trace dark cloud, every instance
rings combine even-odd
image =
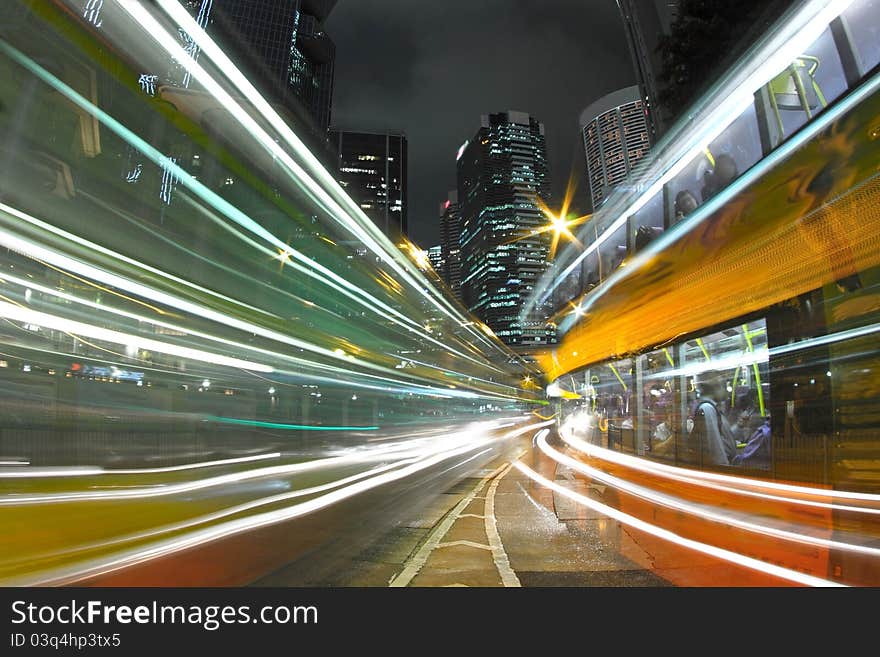
[[[583,164],[577,124],[580,111],[603,94],[633,83],[633,72],[616,3],[612,0],[447,0],[441,3],[418,0],[340,0],[326,26],[337,45],[337,55],[333,123],[350,128],[403,130],[408,135],[410,152],[410,230],[412,238],[427,248],[439,238],[437,207],[455,185],[455,154],[460,144],[477,132],[482,114],[512,109],[526,111],[545,123],[555,199],[559,199],[573,167],[583,181]]]
[[[334,99],[335,108],[357,111],[357,102],[365,98],[404,97],[410,93],[414,84],[413,68],[407,64],[419,56],[418,42],[404,13],[392,14],[379,21],[374,14],[369,12],[360,13],[352,12],[351,16],[336,28],[331,37],[338,43],[337,78]],[[381,48],[377,44],[389,44]]]

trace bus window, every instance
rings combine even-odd
[[[699,155],[692,160],[680,173],[667,184],[665,196],[669,205],[667,213],[670,218],[669,225],[673,225],[681,221],[691,214],[701,204],[700,193],[704,173],[708,171],[710,165],[705,155]]]
[[[762,158],[761,143],[755,107],[751,105],[717,138],[712,142],[705,153],[711,168],[705,172],[701,193],[704,201],[719,192]]]
[[[600,431],[606,435],[605,439],[609,448],[618,450],[635,451],[633,416],[635,409],[633,394],[633,360],[623,359],[596,368],[593,380],[596,398],[596,418]]]
[[[852,42],[860,74],[865,75],[880,63],[880,20],[880,0],[857,0],[841,15]]]
[[[642,375],[640,390],[641,398],[640,415],[638,423],[639,438],[644,448],[644,452],[649,458],[674,462],[677,443],[681,441],[678,429],[681,425],[681,416],[679,400],[682,392],[679,382],[680,378],[676,372],[676,362],[677,350],[670,347],[656,350],[640,356]]]
[[[626,226],[623,225],[613,233],[598,249],[600,262],[600,280],[606,280],[618,267],[626,256],[627,244]]]
[[[731,451],[722,465],[740,465],[750,468],[769,469],[769,374],[766,321],[758,320],[687,342],[683,350],[686,369],[693,378],[694,388],[688,398],[688,422],[683,432],[690,434],[695,431],[701,400],[710,397],[719,418],[722,433],[731,440]],[[692,454],[698,464],[706,465],[706,453],[693,448]],[[717,384],[707,393],[709,378],[717,379]]]
[[[657,193],[637,212],[633,215],[630,221],[630,237],[631,253],[634,254],[640,251],[663,232],[664,225],[663,208],[663,193]]]
[[[666,196],[669,207],[670,225],[674,225],[725,188],[762,157],[761,142],[755,107],[751,105],[738,117],[698,156],[679,173],[667,186]]]
[[[771,139],[772,145],[776,146],[819,113],[846,90],[846,81],[842,65],[830,30],[826,29],[812,45],[769,82],[766,88],[768,101],[770,106],[769,118],[773,135]]]

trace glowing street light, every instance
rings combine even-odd
[[[559,242],[563,238],[580,246],[580,242],[570,230],[590,219],[592,215],[586,215],[578,217],[570,216],[569,211],[576,187],[573,175],[569,180],[561,208],[558,212],[551,209],[542,199],[537,198],[537,206],[547,219],[548,223],[519,237],[515,241],[547,233],[552,233],[552,242],[547,259],[554,259]]]

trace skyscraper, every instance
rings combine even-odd
[[[539,200],[548,201],[550,189],[543,124],[524,112],[509,111],[482,116],[482,126],[472,140],[460,149],[457,163],[458,191],[461,207],[461,255],[463,300],[466,306],[508,345],[545,344],[554,340],[554,332],[542,310],[528,317],[521,317],[521,310],[539,278],[546,271],[549,248],[548,232],[537,234],[535,230],[548,222],[539,206]]]
[[[323,24],[337,0],[187,0],[185,4],[197,20],[246,74],[250,80],[271,102],[286,105],[295,112],[304,112],[310,116],[322,133],[326,133],[330,124],[331,103],[334,77],[335,45],[324,31]],[[197,55],[197,47],[185,35],[181,35],[190,54]],[[179,80],[186,87],[186,79]]]
[[[408,150],[406,136],[401,133],[375,133],[334,130],[329,135],[339,161],[339,181],[351,197],[385,234],[394,240],[407,234],[408,227],[407,208],[407,192]]]
[[[581,115],[580,121],[586,157],[587,173],[593,210],[598,209],[614,187],[624,182],[637,163],[648,154],[650,147],[649,131],[645,108],[637,86],[632,86],[608,94],[589,106]]]
[[[443,250],[441,245],[436,245],[430,247],[427,251],[427,257],[432,267],[437,274],[440,276],[444,266]]]
[[[461,285],[462,276],[461,271],[461,249],[460,245],[461,229],[461,215],[457,189],[449,192],[447,200],[440,205],[440,222],[441,244],[444,262],[441,275],[450,288],[457,299],[462,300]]]
[[[671,34],[671,25],[677,16],[680,0],[617,0],[620,10],[635,71],[637,83],[647,112],[649,128],[652,142],[656,142],[666,129],[666,117],[658,99],[658,92],[662,85],[659,79],[662,69],[662,59],[657,50],[661,36]]]

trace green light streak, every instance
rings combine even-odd
[[[753,369],[755,377],[760,411],[762,417],[765,417],[765,406],[759,370],[757,362],[753,362]],[[750,333],[747,325],[744,325],[743,328],[749,351],[754,353],[754,349],[752,341],[752,337],[758,333]]]
[[[289,430],[322,431],[374,431],[379,430],[379,426],[365,426],[359,427],[355,426],[345,427],[317,426],[288,424],[260,421],[221,417],[217,416],[209,416],[208,420],[219,423],[236,425]]]

